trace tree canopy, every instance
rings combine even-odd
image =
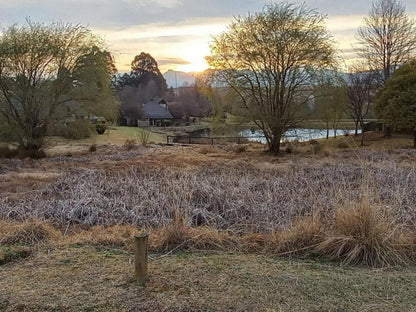
[[[84,110],[97,112],[102,111],[99,105],[104,100],[109,100],[109,109],[114,108],[115,104],[109,91],[110,86],[109,80],[113,74],[114,69],[111,55],[103,50],[104,45],[101,39],[94,35],[84,26],[59,23],[55,23],[48,25],[28,21],[23,26],[13,25],[5,30],[0,39],[0,113],[8,125],[13,131],[13,139],[17,141],[20,147],[27,150],[37,150],[41,148],[48,128],[58,119],[67,116],[72,110],[67,104],[76,101],[78,108],[81,104]]]
[[[275,152],[279,152],[281,137],[287,129],[294,126],[301,118],[299,114],[301,107],[311,100],[311,91],[314,80],[321,70],[334,62],[334,52],[332,39],[325,27],[324,23],[325,17],[304,5],[296,5],[285,3],[266,5],[263,11],[243,17],[237,17],[229,27],[227,31],[214,38],[211,47],[211,54],[207,59],[210,66],[216,69],[217,77],[219,81],[233,90],[240,98],[246,112],[264,133],[270,149]]]
[[[390,79],[386,83],[384,87],[379,90],[376,94],[374,105],[375,112],[378,118],[383,119],[387,125],[404,129],[412,130],[414,134],[414,146],[416,149],[416,60],[413,60],[396,71]]]

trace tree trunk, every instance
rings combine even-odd
[[[416,126],[413,130],[413,147],[416,148]]]
[[[361,137],[361,143],[360,145],[361,147],[364,146],[364,136],[365,130],[364,119],[362,118],[360,118],[360,124],[362,132]]]
[[[391,138],[391,128],[390,126],[386,126],[385,124],[384,133],[384,137],[387,138]]]
[[[269,145],[270,151],[277,154],[278,153],[280,152],[280,145],[281,135],[277,136],[273,136],[275,137],[271,138]]]
[[[364,129],[362,129],[361,140],[361,146],[364,146],[364,133],[365,133]]]

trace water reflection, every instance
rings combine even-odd
[[[299,142],[308,141],[314,139],[326,138],[327,134],[327,129],[314,129],[294,128],[296,129],[291,129],[286,132],[283,136],[282,141],[301,141]],[[252,130],[248,129],[240,132],[239,135],[243,137],[248,137],[250,141],[255,141],[263,143],[267,143],[263,133],[261,130]],[[339,136],[349,134],[354,131],[342,129],[340,130],[336,130],[336,135]],[[331,129],[329,131],[329,137],[335,137],[335,131]],[[361,130],[358,130],[358,133],[361,133]]]

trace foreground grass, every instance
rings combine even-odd
[[[343,268],[336,265],[321,264],[311,260],[307,261],[282,259],[262,255],[181,253],[166,255],[152,255],[149,266],[150,278],[146,288],[139,288],[133,281],[133,254],[114,249],[98,249],[87,246],[71,246],[48,250],[41,250],[29,259],[19,263],[0,266],[0,311],[296,311],[414,311],[416,276],[415,268],[375,270],[364,268]]]

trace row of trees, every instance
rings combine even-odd
[[[58,23],[44,25],[29,21],[23,26],[10,26],[0,37],[0,127],[0,134],[6,134],[24,150],[37,150],[42,148],[47,131],[68,115],[79,112],[115,119],[118,114],[120,100],[124,113],[140,118],[140,105],[155,96],[168,98],[177,116],[204,115],[210,112],[220,115],[228,105],[234,113],[251,120],[262,130],[272,151],[279,152],[281,137],[286,130],[295,126],[314,110],[319,112],[323,120],[335,127],[347,107],[358,128],[364,126],[364,119],[371,110],[371,103],[375,104],[374,112],[388,124],[392,126],[415,128],[416,124],[413,76],[414,63],[408,61],[416,54],[416,23],[407,16],[403,5],[395,0],[379,0],[374,3],[369,15],[364,21],[365,25],[358,30],[358,52],[363,64],[353,69],[347,78],[337,75],[336,56],[333,39],[325,27],[325,17],[304,5],[284,3],[267,5],[262,12],[236,18],[227,31],[214,38],[208,62],[214,70],[199,78],[195,86],[180,89],[176,94],[168,89],[154,58],[145,52],[137,55],[132,62],[130,74],[115,76],[116,70],[111,54],[106,51],[104,42],[83,26]]]
[[[225,85],[239,97],[243,112],[264,132],[270,149],[275,152],[279,152],[281,138],[283,133],[300,122],[304,116],[305,109],[314,97],[321,117],[329,122],[335,123],[345,111],[344,107],[349,107],[350,114],[357,126],[364,127],[364,119],[371,110],[370,105],[374,102],[377,106],[376,112],[388,125],[411,128],[416,127],[416,119],[413,106],[402,108],[407,103],[391,93],[391,84],[386,84],[396,69],[410,60],[416,54],[416,31],[415,22],[407,16],[404,6],[396,0],[377,0],[373,5],[368,17],[364,19],[364,25],[357,31],[358,45],[357,52],[361,58],[361,65],[355,68],[342,82],[332,75],[337,66],[333,41],[324,24],[325,17],[303,5],[297,5],[286,3],[266,5],[262,12],[236,18],[227,31],[215,37],[211,46],[211,54],[207,59],[210,66],[216,69],[211,79]],[[386,112],[393,115],[397,110],[401,111],[393,118],[387,118]],[[395,109],[386,109],[395,102]]]
[[[173,108],[177,116],[205,116],[210,113],[209,104],[197,86],[183,89],[176,94],[167,89],[166,81],[160,72],[156,60],[150,55],[143,52],[135,57],[131,65],[131,73],[118,76],[112,55],[106,50],[104,42],[83,26],[60,23],[55,23],[48,25],[33,22],[29,20],[22,26],[14,25],[5,30],[0,38],[0,137],[11,142],[17,142],[20,149],[30,156],[43,148],[46,135],[64,125],[66,120],[72,120],[73,115],[84,118],[91,116],[103,116],[107,120],[115,122],[119,117],[120,111],[125,115],[138,119],[143,117],[139,104],[147,102],[150,98],[167,96],[173,104]]]

